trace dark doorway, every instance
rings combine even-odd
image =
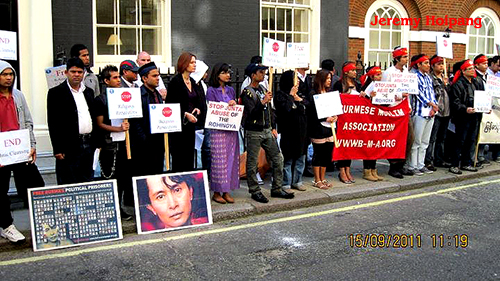
[[[20,90],[20,74],[19,59],[20,61],[19,52],[18,15],[18,5],[17,0],[0,0],[0,30],[11,31],[17,33],[17,48],[18,60],[16,61],[11,60],[7,60],[14,68],[16,72],[17,76],[17,86]]]

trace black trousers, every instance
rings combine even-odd
[[[28,203],[28,197],[27,188],[40,187],[44,186],[44,182],[35,164],[20,163],[6,166],[0,168],[0,228],[6,228],[14,222],[10,210],[10,201],[8,195],[11,174],[13,171],[16,188],[19,195],[23,200],[26,207]]]
[[[73,150],[65,152],[65,158],[61,160],[56,160],[56,176],[58,185],[88,182],[93,181],[93,163],[95,148],[91,143],[90,136],[79,139],[79,143]]]
[[[194,170],[195,150],[195,127],[191,124],[182,127],[183,131],[181,132],[169,134],[169,148],[172,162],[171,166],[172,172],[181,172],[190,171]]]
[[[473,157],[479,129],[480,121],[478,114],[468,114],[455,123],[455,135],[454,150],[451,156],[451,163],[453,167],[466,166],[473,164]]]
[[[130,166],[131,164],[127,157],[125,141],[118,142],[113,142],[104,146],[101,150],[99,157],[101,168],[101,175],[103,179],[117,179],[117,184],[118,196],[121,204],[122,202],[129,206],[134,206],[132,186],[132,175]]]

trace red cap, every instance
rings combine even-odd
[[[481,56],[475,59],[474,62],[475,65],[483,63],[488,61],[487,57],[483,55],[484,56]]]
[[[354,63],[350,63],[346,65],[342,68],[343,73],[349,72],[349,71],[357,69],[356,68],[356,67]]]
[[[377,66],[373,67],[367,72],[367,73],[360,77],[360,81],[362,84],[363,85],[365,84],[367,77],[375,76],[376,75],[382,73],[381,68]]]
[[[460,68],[461,69],[456,72],[453,80],[452,83],[455,83],[461,75],[461,71],[462,71],[472,66],[472,67],[474,66],[473,62],[469,59],[465,61],[464,62],[460,67]]]
[[[445,60],[441,57],[437,56],[435,57],[430,61],[431,65],[433,65],[440,62],[442,62]]]

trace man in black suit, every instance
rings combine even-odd
[[[82,82],[84,74],[84,64],[80,58],[72,58],[68,60],[65,73],[68,79],[56,87],[49,90],[47,98],[47,121],[54,154],[56,161],[56,175],[58,184],[67,184],[85,182],[90,182],[93,178],[93,158],[95,147],[91,141],[91,136],[93,129],[93,107],[94,91],[86,87]]]
[[[137,79],[138,70],[139,68],[133,60],[126,60],[120,63],[120,65],[121,87],[126,88],[134,88],[139,87],[135,82]]]

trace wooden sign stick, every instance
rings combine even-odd
[[[298,71],[299,70],[295,69],[294,74],[294,79],[293,82],[295,87],[298,83]]]
[[[337,149],[340,145],[340,144],[337,139],[335,130],[334,126],[335,122],[332,122],[331,125],[332,133],[334,141],[335,146]]]
[[[271,67],[269,69],[269,87],[268,91],[272,92],[273,84],[273,77],[274,69],[275,68]]]
[[[127,155],[127,159],[131,159],[131,155],[130,140],[129,130],[128,130],[126,131],[125,132],[126,149]],[[124,122],[128,122],[128,119],[124,119]]]
[[[164,136],[165,155],[166,169],[168,171],[170,170],[169,157],[169,148],[168,133],[165,133]]]

